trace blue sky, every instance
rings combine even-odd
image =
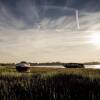
[[[18,62],[22,60],[24,60],[32,62],[53,62],[57,61],[64,62],[72,62],[99,61],[100,59],[99,47],[100,45],[100,38],[100,33],[99,28],[100,30],[100,21],[99,23],[100,17],[100,10],[99,3],[100,5],[100,0],[8,0],[0,0],[0,62]],[[76,21],[75,12],[78,8],[79,12],[79,15],[80,29],[77,29],[77,25]]]

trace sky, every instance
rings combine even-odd
[[[33,62],[57,62],[55,61],[64,62],[83,62],[96,61],[100,61],[100,5],[100,0],[0,0],[0,62],[3,63],[24,61]],[[78,10],[78,14],[79,28],[77,27],[76,14],[76,10]]]

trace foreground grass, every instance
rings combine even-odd
[[[17,72],[15,67],[13,66],[8,67],[10,66],[3,67],[5,66],[0,66],[0,75],[6,75],[10,76],[8,75],[15,76],[19,76],[23,75],[27,74],[26,75],[36,74],[40,74],[44,75],[42,74],[48,75],[52,75],[53,74],[54,76],[55,73],[60,74],[60,73],[63,74],[64,74],[64,73],[68,75],[71,74],[79,75],[84,77],[88,77],[92,79],[95,78],[100,78],[100,69],[92,69],[78,68],[49,68],[41,67],[43,68],[39,67],[41,68],[36,67],[32,67],[31,70],[31,72],[29,73],[21,73]]]
[[[1,67],[0,70],[0,100],[100,100],[100,70],[88,69],[70,69],[52,68],[31,68],[31,73],[18,73],[14,67],[8,68],[10,67]]]

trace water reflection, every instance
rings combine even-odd
[[[33,66],[36,67],[40,67],[53,68],[66,68],[64,66],[58,65],[60,66],[54,65],[56,66]],[[100,65],[85,65],[85,68],[91,68],[96,69],[100,69]]]
[[[100,65],[85,65],[85,68],[91,68],[96,69],[100,69]]]
[[[33,66],[36,67],[41,67],[52,68],[66,68],[64,66],[60,65],[51,65],[53,66],[46,65],[48,66],[44,65],[46,66]]]

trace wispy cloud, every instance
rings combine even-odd
[[[86,52],[81,53],[83,49],[84,50],[91,54],[97,51],[98,50],[93,49],[91,45],[89,44],[88,39],[88,35],[92,33],[85,32],[88,31],[98,31],[100,28],[99,18],[100,14],[98,5],[94,7],[91,7],[92,3],[93,4],[93,0],[92,1],[92,2],[89,2],[89,0],[81,0],[78,2],[79,0],[45,0],[45,2],[42,2],[42,0],[0,0],[0,48],[1,62],[3,61],[7,61],[8,59],[8,62],[21,60],[26,59],[24,60],[37,61],[45,61],[58,60],[64,61],[67,59],[71,60],[71,58],[75,58],[74,55],[78,58],[80,55],[84,61],[84,55],[88,56]],[[80,30],[77,30],[75,14],[75,9],[79,9]]]

